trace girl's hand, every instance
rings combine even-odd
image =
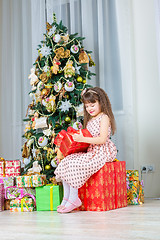
[[[81,130],[80,129],[80,134],[75,134],[72,136],[74,141],[79,142],[84,142],[84,138],[85,138],[83,135]]]

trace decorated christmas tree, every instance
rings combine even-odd
[[[78,37],[77,33],[69,35],[68,30],[62,23],[62,21],[58,24],[55,16],[53,13],[53,24],[46,23],[46,32],[44,35],[44,39],[38,47],[38,57],[33,65],[29,77],[32,88],[29,94],[32,100],[28,107],[26,117],[24,120],[26,123],[23,137],[26,139],[22,149],[22,155],[25,164],[24,173],[25,173],[33,166],[33,162],[37,160],[41,168],[41,173],[46,174],[48,179],[54,175],[54,171],[60,159],[57,155],[57,151],[55,149],[54,140],[56,136],[62,129],[66,130],[70,126],[78,130],[83,127],[83,105],[81,101],[81,93],[84,88],[91,86],[86,83],[94,74],[87,68],[95,65],[92,59],[89,51],[85,50],[82,42],[84,38]]]

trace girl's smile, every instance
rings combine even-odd
[[[89,103],[85,104],[86,111],[93,117],[97,116],[101,111],[101,109],[98,101],[94,102],[96,103]]]

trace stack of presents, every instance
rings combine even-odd
[[[55,181],[50,184],[47,183],[46,176],[36,172],[28,175],[21,175],[21,164],[20,160],[5,160],[0,157],[0,211],[7,210],[14,212],[23,211],[21,212],[42,211],[56,211],[63,198],[63,187]],[[98,172],[91,176],[89,180],[79,189],[79,196],[82,202],[81,207],[76,210],[85,211],[105,211],[125,207],[130,204],[135,205],[142,204],[144,200],[143,184],[139,179],[139,175],[137,170],[126,170],[125,162],[116,160],[116,161],[110,163],[106,163]],[[63,130],[56,136],[55,143],[60,149],[64,156],[79,151],[85,151],[88,146],[83,143],[77,143],[76,147],[74,142],[71,134]],[[88,132],[82,132],[87,136]]]

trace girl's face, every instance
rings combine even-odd
[[[85,106],[86,111],[93,117],[97,116],[101,111],[100,105],[98,101],[94,102],[96,103],[86,103]]]

